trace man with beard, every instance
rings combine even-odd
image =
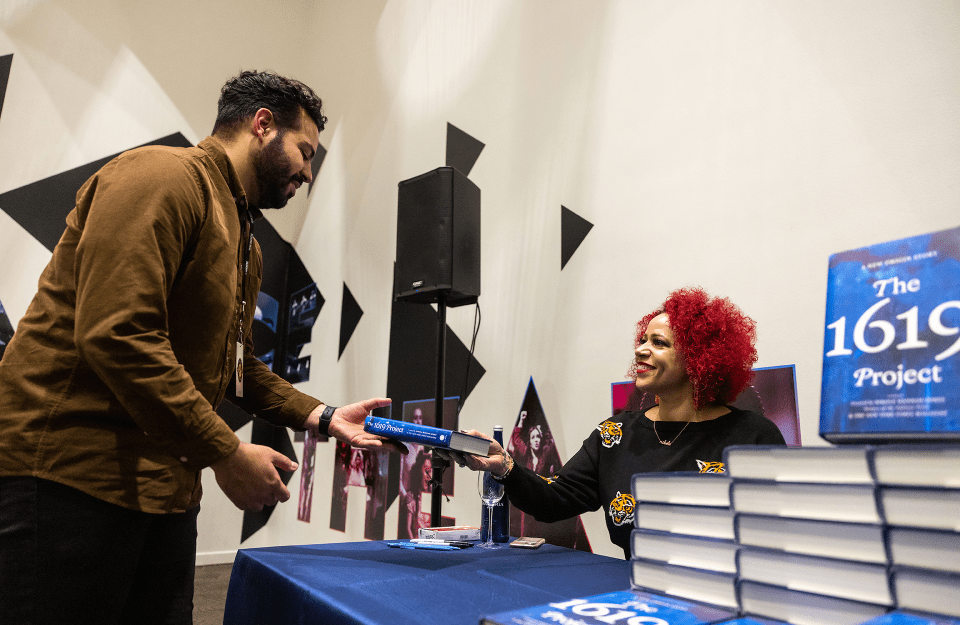
[[[221,490],[241,510],[259,510],[290,498],[277,470],[295,471],[297,464],[270,448],[241,442],[214,410],[225,398],[263,419],[292,428],[312,430],[364,449],[405,451],[395,444],[362,431],[364,416],[390,401],[377,397],[336,409],[295,389],[254,357],[251,333],[263,263],[251,229],[262,208],[281,208],[311,176],[311,165],[325,121],[320,98],[305,84],[269,72],[244,72],[223,85],[213,134],[194,148],[145,147],[119,155],[82,186],[63,235],[39,281],[38,291],[0,362],[0,623],[191,623],[201,469],[211,466]]]

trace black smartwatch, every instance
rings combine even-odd
[[[334,413],[337,408],[326,404],[320,416],[318,428],[319,435],[329,436],[329,426]]]

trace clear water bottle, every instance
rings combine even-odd
[[[505,543],[509,541],[510,521],[510,505],[507,497],[505,495],[499,502],[495,504],[493,514],[493,541],[499,543]],[[488,533],[488,516],[485,509],[481,503],[481,542],[486,542]],[[504,447],[503,434],[503,427],[499,425],[494,427],[493,436],[497,443]]]

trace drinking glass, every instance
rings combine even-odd
[[[480,493],[483,503],[487,509],[487,541],[478,545],[478,547],[491,549],[502,547],[499,543],[494,542],[493,537],[493,513],[495,504],[499,502],[504,496],[504,488],[503,484],[493,478],[492,472],[482,472],[478,474],[479,476],[478,489]]]

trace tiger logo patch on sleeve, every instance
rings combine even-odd
[[[725,473],[725,467],[723,462],[715,461],[706,462],[706,461],[697,460],[700,473]]]
[[[611,502],[609,508],[609,514],[614,524],[620,526],[633,523],[634,517],[635,500],[630,494],[622,494],[618,491],[616,496]]]
[[[622,422],[615,423],[611,421],[605,421],[595,428],[600,432],[601,437],[601,441],[604,447],[611,448],[615,445],[620,443],[623,435],[622,428]]]

